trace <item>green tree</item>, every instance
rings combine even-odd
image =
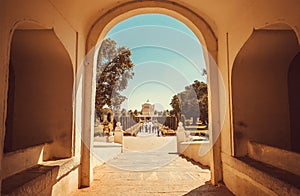
[[[174,114],[176,117],[179,122],[181,118],[181,105],[179,97],[176,95],[174,95],[171,101],[170,105],[172,106]]]
[[[205,123],[209,122],[208,121],[208,96],[207,85],[206,83],[195,80],[193,84],[186,86],[184,91],[179,93],[176,95],[174,95],[171,101],[170,105],[172,106],[173,110],[176,115],[177,119],[181,120],[181,116],[188,118],[193,117],[195,124],[196,118],[200,117],[199,118]]]
[[[135,117],[137,117],[139,113],[136,108],[134,111],[135,112],[133,112]]]
[[[105,39],[102,43],[99,50],[97,59],[96,88],[95,111],[98,117],[100,117],[102,109],[104,105],[108,105],[115,112],[120,110],[120,106],[127,98],[119,93],[126,88],[129,80],[134,76],[133,69],[134,65],[130,57],[131,56],[131,52],[128,48],[124,47],[118,47],[115,41],[111,39]]]
[[[128,111],[128,115],[132,117],[134,116],[132,115],[134,115],[132,110],[131,109]]]
[[[199,116],[201,120],[205,123],[209,122],[208,121],[208,93],[207,84],[203,82],[199,82],[197,79],[192,85],[195,91],[197,96],[197,100],[199,105],[200,111],[200,116]]]
[[[125,108],[124,107],[121,111],[121,115],[124,116],[126,116],[127,112]]]
[[[205,94],[199,99],[200,113],[200,118],[203,122],[203,123],[207,124],[208,122],[208,96],[209,95]]]
[[[182,92],[178,94],[178,95],[182,101],[181,109],[181,113],[186,117],[188,118],[193,117],[194,120],[196,118],[194,117],[199,117],[199,107],[196,94],[192,86],[191,85],[186,87],[185,86],[185,91]]]

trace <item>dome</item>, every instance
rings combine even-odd
[[[144,104],[149,105],[153,105],[153,103],[149,101],[149,99],[147,99],[147,101],[142,105],[146,105]]]

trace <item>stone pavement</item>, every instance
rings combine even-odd
[[[138,136],[136,137],[125,137],[124,140],[124,148],[130,151],[140,151],[138,152],[153,151],[158,150],[164,148],[164,150],[168,151],[172,151],[176,152],[177,151],[176,146],[176,137],[172,136],[168,137],[157,137],[156,135],[150,134],[138,134]]]
[[[217,187],[210,185],[210,170],[206,168],[202,167],[195,163],[179,156],[176,153],[176,137],[171,137],[167,138],[160,138],[165,140],[165,145],[158,149],[151,150],[135,151],[128,149],[123,153],[114,159],[94,169],[94,181],[90,187],[74,191],[72,196],[91,195],[163,195],[233,195],[223,186],[219,186]],[[141,145],[140,140],[135,143]],[[153,140],[157,140],[157,138],[153,138]]]

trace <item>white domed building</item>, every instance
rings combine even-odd
[[[149,98],[143,105],[142,103],[142,108],[141,113],[138,117],[140,118],[140,121],[151,120],[153,120],[153,117],[157,117],[158,116],[154,114],[154,108],[155,108],[154,104],[149,101]]]

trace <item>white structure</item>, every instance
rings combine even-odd
[[[143,113],[138,116],[140,119],[141,120],[151,120],[154,118],[152,117],[156,117],[158,116],[154,114],[154,108],[155,108],[154,104],[149,101],[149,99],[143,104],[142,105],[142,109],[141,113]]]

